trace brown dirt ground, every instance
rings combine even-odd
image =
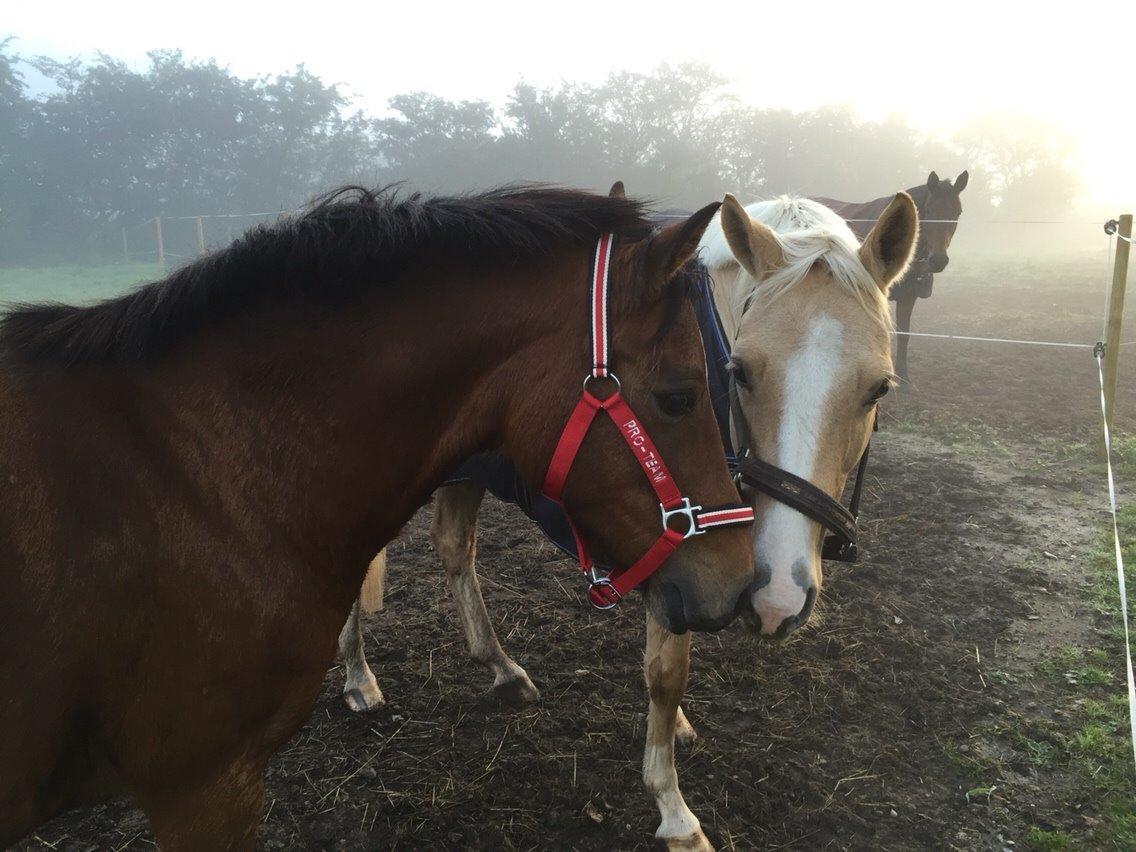
[[[1064,644],[1103,642],[1085,593],[1084,556],[1106,500],[1099,469],[1068,446],[1096,440],[1096,372],[1088,352],[915,340],[911,364],[918,389],[889,400],[873,454],[864,508],[867,555],[858,566],[829,566],[820,615],[790,643],[764,645],[737,631],[696,638],[687,712],[702,738],[678,762],[687,800],[718,847],[745,849],[1022,849],[1030,826],[1060,827],[1075,834],[1096,815],[1094,797],[1059,772],[1025,762],[992,732],[1064,714],[1084,695],[1030,674]],[[517,711],[487,697],[488,675],[467,660],[456,615],[427,539],[428,506],[392,546],[387,609],[368,622],[368,653],[389,702],[371,715],[354,716],[340,700],[341,670],[332,668],[310,722],[271,763],[262,845],[269,849],[512,848],[631,849],[649,847],[658,818],[638,779],[646,706],[640,671],[644,615],[635,601],[608,615],[589,610],[573,569],[511,508],[488,502],[483,510],[479,565],[486,597],[502,642],[542,688],[543,703]],[[1099,334],[1100,276],[1008,267],[942,276],[932,299],[916,307],[917,329],[1093,342]],[[20,849],[140,849],[151,844],[143,816],[124,803],[63,816],[44,827]],[[1122,412],[1136,411],[1130,379],[1120,402]]]

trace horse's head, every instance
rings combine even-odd
[[[743,208],[728,195],[718,223],[703,240],[727,334],[732,337],[732,368],[743,423],[732,422],[734,434],[756,457],[806,480],[837,500],[870,438],[877,403],[894,382],[886,290],[909,264],[919,229],[913,199],[901,192],[891,203],[861,247],[840,217],[816,201],[783,198]],[[826,532],[819,523],[761,493],[753,497],[757,519],[753,532],[757,579],[751,597],[753,624],[765,636],[785,636],[808,619],[822,580],[821,547]]]
[[[594,397],[605,400],[618,390],[634,412],[634,425],[599,415],[586,432],[565,484],[564,503],[585,544],[598,561],[619,569],[632,565],[661,538],[664,526],[659,499],[648,480],[655,481],[657,461],[661,458],[682,495],[706,508],[739,502],[725,462],[720,435],[708,393],[704,351],[690,291],[693,273],[688,266],[704,231],[719,206],[716,202],[677,224],[658,231],[617,239],[611,255],[607,299],[610,378],[594,378],[590,299],[585,294],[593,268],[589,253],[580,252],[578,263],[556,270],[569,294],[556,314],[539,320],[555,324],[557,331],[525,358],[524,372],[512,380],[533,383],[532,393],[514,395],[515,409],[508,418],[515,431],[504,444],[531,483],[543,481],[557,439],[580,396],[581,382]],[[662,625],[673,632],[721,628],[735,617],[753,581],[753,558],[747,527],[713,529],[686,539],[644,585],[650,610]],[[684,518],[675,516],[669,522],[685,529]],[[654,455],[644,435],[658,448]]]
[[[934,170],[930,173],[919,206],[920,217],[925,223],[921,229],[919,247],[916,256],[925,261],[927,271],[936,274],[944,271],[949,262],[948,250],[962,212],[960,195],[968,183],[968,172],[964,170],[953,181],[940,179]]]

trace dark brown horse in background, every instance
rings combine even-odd
[[[962,212],[960,195],[968,183],[968,172],[963,170],[954,181],[940,179],[933,170],[925,184],[906,190],[915,202],[921,221],[919,238],[915,258],[906,275],[891,288],[889,298],[896,303],[897,340],[896,345],[896,368],[898,376],[906,382],[909,378],[907,356],[912,312],[917,299],[930,297],[933,285],[933,276],[944,271],[949,262],[948,250]],[[871,230],[875,221],[895,196],[889,195],[867,202],[845,202],[827,198],[816,199],[841,215],[860,239],[864,239]]]
[[[600,233],[616,234],[609,301],[612,354],[626,396],[685,491],[708,506],[736,501],[709,398],[697,321],[680,275],[718,204],[656,234],[634,201],[555,189],[515,188],[452,200],[345,192],[131,294],[90,307],[51,305],[17,308],[0,328],[0,846],[7,846],[61,810],[127,793],[143,808],[163,849],[252,848],[260,819],[265,763],[308,717],[369,562],[459,462],[482,450],[507,453],[533,488],[539,486],[565,420],[577,401],[589,361],[588,287],[593,247]],[[567,484],[565,501],[584,537],[608,564],[629,565],[661,534],[659,505],[615,425],[605,419],[588,433]],[[721,627],[749,597],[755,574],[748,531],[738,527],[691,539],[645,585],[648,609],[661,626]]]

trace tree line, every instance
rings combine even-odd
[[[649,74],[615,73],[599,84],[564,83],[546,89],[519,82],[501,107],[483,100],[455,101],[420,91],[392,97],[388,114],[375,118],[356,109],[338,86],[325,83],[302,66],[277,76],[241,77],[213,61],[190,61],[177,51],[155,51],[142,71],[102,54],[89,61],[19,57],[8,40],[0,41],[0,264],[104,260],[120,255],[119,230],[153,217],[293,209],[314,195],[348,181],[377,186],[397,182],[432,191],[463,191],[524,179],[600,189],[621,178],[633,194],[657,199],[666,206],[695,207],[730,190],[746,200],[788,191],[863,200],[919,183],[932,168],[945,175],[971,169],[968,209],[1000,204],[1000,215],[1044,215],[1064,207],[1077,190],[1066,140],[1046,127],[1024,133],[1020,121],[988,118],[973,123],[948,142],[924,139],[903,120],[864,121],[842,106],[800,112],[753,107],[732,96],[725,80],[703,65],[661,66]],[[50,80],[48,91],[33,96],[25,80],[28,67]]]

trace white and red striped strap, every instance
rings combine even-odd
[[[595,378],[603,378],[609,376],[608,285],[612,249],[614,241],[614,234],[605,234],[598,240],[593,264],[592,283],[590,295],[591,302],[592,357],[593,365],[591,375]]]
[[[694,514],[695,523],[699,531],[729,526],[751,524],[755,520],[753,507],[741,505],[731,505],[722,508],[707,510],[700,510]]]

